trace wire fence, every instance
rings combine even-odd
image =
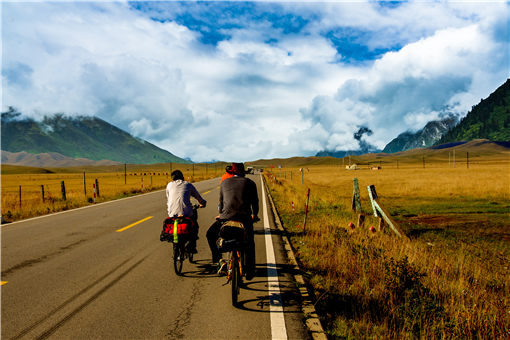
[[[1,198],[2,221],[7,222],[73,208],[81,206],[165,188],[171,177],[169,171],[140,171],[138,172],[94,173],[50,174],[28,174],[2,175]],[[221,173],[216,169],[209,169],[202,167],[190,166],[181,168],[187,181],[191,182],[217,177]]]

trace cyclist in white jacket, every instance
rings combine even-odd
[[[168,216],[170,217],[183,216],[192,218],[192,219],[195,224],[196,228],[194,228],[195,236],[190,239],[190,244],[192,252],[196,253],[196,241],[198,238],[198,222],[197,220],[198,216],[194,212],[190,198],[193,197],[200,203],[200,207],[205,207],[207,202],[201,196],[192,184],[184,180],[183,174],[180,170],[176,170],[171,173],[172,182],[168,183],[166,188],[167,206]]]

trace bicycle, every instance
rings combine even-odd
[[[175,216],[165,219],[164,224],[164,229],[160,237],[161,241],[165,240],[173,243],[173,251],[172,255],[173,261],[173,267],[176,274],[180,276],[182,275],[183,262],[188,258],[190,263],[193,263],[193,257],[194,255],[190,246],[191,237],[195,237],[191,230],[192,228],[196,228],[193,218],[182,216]],[[193,205],[193,216],[197,216],[197,209],[201,206],[197,205]]]
[[[228,260],[227,283],[231,283],[231,297],[233,306],[237,307],[238,305],[240,290],[243,284],[243,279],[244,273],[243,268],[245,264],[245,260],[244,251],[246,243],[246,232],[242,223],[237,221],[225,221],[220,230],[219,236],[220,236],[217,242],[218,249],[222,252],[229,252]]]
[[[240,288],[243,284],[243,255],[242,251],[236,249],[230,252],[229,257],[229,266],[227,278],[227,283],[230,282],[231,284],[231,291],[232,305],[237,308],[238,304],[238,299],[240,292]]]

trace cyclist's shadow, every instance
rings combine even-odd
[[[191,264],[190,262],[186,262],[182,272],[181,277],[192,278],[218,278],[217,270],[217,266],[213,264],[207,259],[194,260]]]
[[[280,264],[258,264],[255,277],[250,281],[244,280],[241,290],[241,294],[239,297],[238,308],[243,310],[266,313],[270,313],[270,306],[274,306],[283,307],[285,314],[292,313],[301,313],[300,307],[301,305],[301,297],[293,278],[293,274],[299,273],[292,265]],[[262,293],[255,298],[243,299],[243,291],[256,291]],[[271,279],[278,277],[278,289],[276,289],[276,280]]]

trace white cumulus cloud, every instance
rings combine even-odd
[[[420,128],[429,120],[450,112],[462,115],[482,98],[487,96],[508,78],[508,3],[435,3],[405,2],[390,6],[377,2],[213,3],[159,2],[142,3],[108,2],[8,2],[2,4],[2,111],[11,105],[26,115],[39,118],[46,114],[61,112],[72,115],[95,115],[176,155],[197,161],[236,160],[313,155],[320,150],[346,150],[358,148],[358,141],[352,136],[362,125],[374,131],[366,140],[380,148],[404,130]]]

